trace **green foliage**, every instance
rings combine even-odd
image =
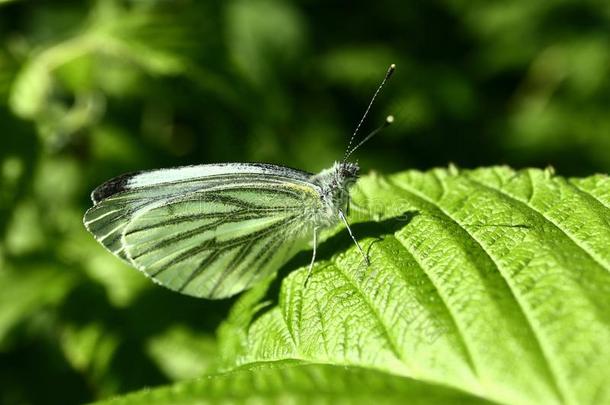
[[[282,394],[296,400],[310,398],[311,373],[322,373],[316,390],[325,400],[378,397],[379,377],[399,386],[387,390],[390,397],[435,403],[430,393],[446,395],[439,387],[449,387],[468,395],[500,403],[570,403],[608,403],[610,392],[606,383],[610,375],[610,314],[605,309],[610,307],[610,179],[606,175],[580,179],[557,178],[551,170],[527,170],[516,172],[503,166],[469,171],[450,170],[411,171],[389,176],[370,175],[359,181],[354,200],[356,208],[354,231],[361,237],[372,261],[368,268],[344,231],[325,241],[341,253],[324,252],[305,288],[306,265],[283,278],[279,292],[265,283],[242,295],[219,331],[220,369],[242,367],[242,371],[125,397],[126,402],[190,401],[234,398],[247,392],[270,400]],[[313,366],[293,369],[284,367],[287,360],[358,368],[368,383],[343,392],[330,389],[348,376],[342,368]],[[452,393],[442,401],[457,402],[465,399]],[[266,372],[250,366],[265,363]],[[411,391],[411,383],[422,389]]]
[[[506,3],[441,1],[421,6],[389,0],[355,5],[352,13],[318,0],[304,4],[274,0],[234,1],[220,3],[185,1],[176,4],[160,1],[88,1],[30,5],[19,1],[0,6],[0,93],[5,109],[35,123],[38,135],[52,151],[97,142],[99,131],[119,130],[148,147],[149,167],[160,160],[169,163],[238,160],[260,160],[284,162],[318,171],[342,152],[346,139],[373,88],[390,62],[398,64],[398,73],[384,96],[386,107],[375,110],[372,122],[381,122],[386,113],[397,116],[395,128],[369,148],[364,160],[373,168],[396,171],[404,167],[428,167],[453,162],[465,167],[507,162],[519,166],[552,164],[564,173],[581,174],[610,169],[608,154],[610,121],[606,113],[610,81],[606,71],[610,55],[607,38],[608,15],[603,0],[582,3],[575,0],[534,3],[523,0]],[[131,161],[122,165],[133,170],[142,166]]]
[[[445,403],[476,404],[487,402],[446,387],[388,375],[372,370],[316,364],[302,365],[292,361],[277,361],[252,365],[228,373],[208,376],[192,381],[177,384],[172,387],[140,392],[123,397],[112,399],[99,404],[168,404],[239,403],[244,402],[308,404],[312,403],[331,404],[368,404],[372,402],[384,404],[402,404],[406,401],[411,404]]]
[[[364,133],[392,113],[396,123],[355,154],[365,173],[373,169],[383,173],[441,166],[479,167],[505,163],[515,167],[553,165],[563,176],[586,176],[610,171],[610,116],[607,112],[610,85],[607,29],[610,19],[605,1],[415,2],[388,0],[342,4],[325,1],[233,0],[224,2],[103,0],[36,2],[0,1],[0,282],[0,403],[83,403],[206,374],[223,381],[252,378],[249,364],[273,361],[263,377],[273,392],[291,395],[276,382],[293,372],[304,377],[288,381],[309,394],[308,378],[342,396],[353,392],[338,383],[345,380],[372,395],[365,381],[384,380],[397,396],[413,400],[439,395],[439,403],[479,398],[517,402],[528,401],[600,402],[609,395],[601,380],[608,377],[607,367],[608,225],[609,185],[603,175],[564,180],[548,171],[513,172],[501,168],[460,173],[444,171],[365,177],[356,192],[351,219],[374,259],[372,272],[364,272],[345,232],[339,229],[327,234],[310,288],[299,294],[299,281],[311,252],[301,253],[267,289],[264,285],[238,299],[215,302],[188,298],[162,290],[99,247],[80,222],[94,187],[113,176],[132,170],[225,161],[267,161],[317,172],[339,158],[372,92],[390,62],[399,67],[365,124]],[[341,321],[358,332],[344,344],[339,333],[322,338],[321,332]],[[287,331],[300,333],[295,345],[284,342]],[[377,326],[382,320],[394,328],[386,337]],[[284,365],[289,354],[302,360],[298,366]],[[305,314],[301,328],[287,315]],[[301,300],[312,312],[297,311],[296,300]],[[395,295],[406,305],[393,313]],[[356,310],[364,325],[346,317]],[[340,271],[355,277],[350,288]],[[321,281],[339,292],[330,296]]]

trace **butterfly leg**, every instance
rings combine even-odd
[[[313,252],[311,261],[309,266],[308,271],[306,278],[304,282],[304,286],[307,286],[308,281],[312,273],[313,266],[315,262],[317,246],[317,235],[318,227],[314,227],[313,234]]]
[[[340,209],[339,211],[339,215],[346,227],[350,236],[356,245],[358,249],[362,255],[367,266],[371,264],[370,263],[368,257],[364,252],[360,245],[354,236],[344,214]]]

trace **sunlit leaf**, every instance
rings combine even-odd
[[[352,228],[365,245],[373,263],[367,269],[355,247],[318,262],[306,288],[302,287],[307,269],[294,272],[283,280],[278,303],[256,310],[262,291],[255,290],[241,298],[220,335],[227,366],[288,359],[372,368],[394,374],[462,389],[476,396],[504,403],[600,403],[610,398],[608,386],[610,355],[610,286],[610,209],[608,202],[610,179],[606,176],[569,180],[541,170],[516,171],[503,167],[459,172],[456,168],[423,172],[411,171],[385,177],[372,175],[362,179],[355,194],[356,220],[377,217],[381,222],[356,224]]]

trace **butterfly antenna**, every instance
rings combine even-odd
[[[391,64],[388,69],[384,78],[373,95],[362,117],[352,135],[348,144],[344,157],[343,162],[345,162],[347,158],[351,153],[350,148],[360,128],[367,116],[377,96],[385,84],[387,80],[391,77],[396,67],[396,64]]]
[[[346,155],[344,161],[345,162],[350,155],[365,143],[377,134],[382,130],[386,128],[394,122],[394,118],[392,115],[388,115],[390,116],[387,116],[385,122],[380,126],[367,135],[366,137],[350,150]]]

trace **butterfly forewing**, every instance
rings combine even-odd
[[[260,279],[274,272],[310,239],[311,221],[307,216],[321,207],[319,190],[308,181],[310,174],[277,166],[240,164],[236,165],[206,165],[168,170],[165,177],[162,170],[141,174],[118,183],[117,187],[102,185],[97,194],[99,201],[85,215],[85,223],[90,231],[110,250],[168,288],[198,297],[219,298],[230,296],[247,288]]]

